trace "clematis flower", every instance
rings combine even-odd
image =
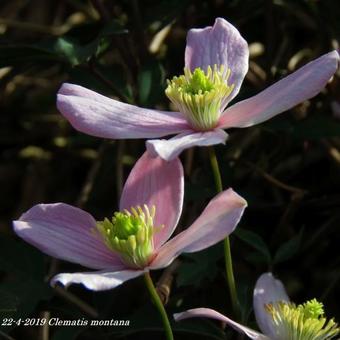
[[[174,317],[177,321],[184,319],[196,317],[205,317],[215,319],[226,323],[237,331],[246,335],[251,339],[264,340],[329,340],[340,334],[340,329],[333,319],[327,320],[324,316],[323,304],[314,299],[310,300],[303,304],[297,305],[291,302],[281,281],[275,279],[271,273],[266,273],[261,275],[256,284],[253,297],[253,304],[256,320],[259,327],[263,334],[240,324],[211,309],[205,308],[198,308],[189,310],[182,313],[175,314]]]
[[[113,139],[148,138],[158,138],[169,135],[177,135],[167,140],[148,140],[147,145],[148,150],[166,160],[174,159],[185,149],[195,146],[205,146],[224,143],[228,136],[224,129],[249,127],[267,120],[318,94],[337,70],[339,55],[337,51],[330,52],[309,63],[297,71],[252,97],[237,103],[227,108],[228,103],[237,95],[248,69],[249,52],[247,43],[233,25],[221,18],[217,18],[213,26],[202,29],[191,29],[188,34],[185,52],[185,61],[184,74],[169,81],[165,93],[178,110],[174,112],[147,109],[123,103],[106,97],[80,86],[64,83],[58,93],[57,106],[59,110],[77,130],[94,136]]]
[[[167,266],[183,252],[195,252],[208,247],[222,240],[234,230],[241,217],[247,202],[230,188],[215,197],[191,226],[169,240],[179,220],[182,211],[184,186],[182,165],[178,158],[170,162],[151,156],[147,151],[137,162],[125,183],[120,202],[120,211],[115,213],[112,218],[97,222],[90,214],[78,208],[63,203],[49,204],[38,204],[22,215],[19,220],[13,222],[15,232],[22,238],[48,255],[97,270],[92,272],[70,273],[57,274],[52,280],[52,284],[58,282],[66,286],[73,283],[82,284],[89,289],[99,291],[113,288],[152,269],[159,269]]]

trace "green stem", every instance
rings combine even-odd
[[[232,260],[230,245],[229,237],[227,236],[224,241],[224,253],[226,274],[229,288],[230,299],[231,299],[234,314],[237,318],[239,315],[239,305],[233,271],[233,267]],[[218,193],[222,192],[223,190],[221,175],[216,155],[214,147],[209,147],[209,153],[210,161],[214,177],[216,189]]]
[[[144,273],[144,279],[152,300],[156,306],[160,314],[163,324],[166,335],[166,339],[168,340],[172,340],[174,339],[170,323],[166,312],[162,302],[155,288],[149,272]]]

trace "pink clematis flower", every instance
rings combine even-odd
[[[183,252],[195,252],[208,247],[222,240],[234,230],[241,217],[246,206],[246,201],[231,189],[225,191],[215,197],[191,226],[170,240],[169,239],[177,225],[182,211],[184,186],[182,165],[178,158],[170,162],[151,156],[147,151],[137,162],[126,181],[120,202],[120,212],[116,212],[113,218],[98,222],[88,213],[78,208],[63,203],[49,204],[38,204],[22,215],[19,220],[13,222],[15,232],[22,238],[48,255],[97,270],[92,272],[70,273],[57,274],[52,280],[52,284],[58,282],[66,286],[73,283],[82,284],[89,289],[99,291],[113,288],[152,269],[159,269],[167,266]]]
[[[206,308],[199,308],[193,309],[180,313],[174,315],[175,320],[179,320],[196,317],[205,317],[215,319],[224,322],[239,332],[246,335],[249,339],[264,340],[300,340],[304,339],[325,340],[330,340],[340,333],[340,330],[332,318],[328,322],[324,316],[323,304],[314,299],[300,305],[296,305],[291,302],[281,281],[275,279],[271,273],[265,273],[260,276],[255,286],[253,297],[253,305],[257,323],[263,334],[240,324],[232,320],[216,311]]]
[[[237,29],[222,18],[217,18],[214,26],[201,29],[191,29],[188,34],[185,52],[185,62],[184,75],[169,80],[166,94],[176,107],[179,112],[171,112],[147,109],[123,103],[106,97],[80,86],[64,83],[58,93],[57,106],[59,110],[77,130],[94,136],[113,139],[146,138],[157,138],[173,134],[177,135],[167,140],[148,140],[147,145],[148,150],[167,160],[175,159],[184,149],[196,146],[205,146],[224,143],[228,136],[224,129],[237,127],[242,128],[251,126],[267,120],[318,94],[337,70],[339,55],[337,51],[330,52],[309,63],[297,71],[256,95],[226,108],[228,104],[238,93],[242,82],[248,70],[248,62],[249,54],[247,42],[243,39]]]

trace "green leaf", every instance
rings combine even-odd
[[[300,248],[303,233],[303,229],[302,229],[299,234],[294,237],[290,240],[280,246],[276,253],[274,257],[274,261],[273,262],[277,264],[278,263],[284,262],[288,260],[297,254]]]
[[[254,287],[252,282],[250,282],[249,278],[238,278],[237,285],[237,292],[241,314],[241,323],[246,324],[248,324],[248,320],[250,316],[253,309],[253,293]]]
[[[88,60],[95,53],[97,48],[98,43],[97,39],[89,44],[83,46],[71,38],[63,38],[58,38],[54,45],[54,49],[58,55],[59,55],[69,62],[73,66],[80,64]]]
[[[235,235],[241,240],[249,245],[255,249],[264,257],[265,261],[269,264],[271,261],[271,254],[266,244],[262,238],[262,237],[252,231],[244,229],[238,228],[234,231],[233,235]]]
[[[164,92],[165,88],[164,84],[165,80],[165,73],[163,68],[161,64],[157,61],[152,61],[143,66],[141,71],[140,71],[138,80],[139,86],[139,96],[140,104],[144,106],[153,106]]]
[[[97,32],[91,41],[83,42],[81,38],[85,35],[89,27],[86,25],[75,28],[71,31],[60,37],[51,39],[34,44],[18,44],[14,45],[0,46],[0,67],[10,66],[20,64],[41,61],[54,61],[68,63],[72,66],[81,64],[89,60],[93,56],[106,50],[110,45],[110,37],[116,34],[128,33],[126,29],[116,21],[112,20],[99,31],[97,27]]]

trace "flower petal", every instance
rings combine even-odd
[[[168,265],[178,256],[184,252],[195,252],[206,248],[222,240],[234,230],[240,219],[247,204],[245,200],[231,189],[229,189],[215,196],[210,202],[203,212],[190,227],[185,230],[163,245],[155,258],[152,262],[150,268],[155,269],[164,267]]]
[[[159,231],[154,234],[154,243],[155,249],[158,249],[164,242],[168,240],[177,225],[182,211],[184,191],[184,177],[182,164],[178,158],[168,162],[158,157],[153,157],[146,151],[133,168],[125,184],[122,194],[120,204],[120,210],[128,209],[136,206],[146,204],[150,208],[153,204],[156,208],[156,214],[154,222],[156,227],[165,226]]]
[[[84,285],[87,289],[96,291],[100,291],[112,289],[120,285],[126,281],[142,275],[145,271],[137,270],[124,270],[122,271],[113,272],[103,271],[94,272],[72,273],[63,273],[59,274],[52,278],[51,285],[55,285],[56,283],[60,283],[66,287],[72,284],[80,284]]]
[[[218,312],[208,308],[198,308],[194,309],[191,309],[181,313],[173,314],[175,320],[178,321],[189,318],[199,317],[203,317],[215,319],[226,323],[237,331],[246,335],[251,339],[264,340],[270,340],[268,337],[255,331],[232,320]]]
[[[93,233],[93,228],[95,228],[96,222],[91,215],[84,211],[75,207],[60,202],[55,204],[40,204],[33,207],[21,216],[19,220],[13,222],[15,232],[22,238],[48,255],[64,260],[80,264],[87,267],[97,269],[108,269],[117,270],[125,268],[118,256],[107,248],[102,240]]]
[[[269,119],[276,115],[285,111],[304,101],[317,95],[325,86],[328,81],[336,71],[338,67],[339,56],[337,52],[333,51],[309,63],[292,74],[284,78],[253,97],[237,103],[225,110],[220,119],[219,128],[246,127],[260,123]]]
[[[231,74],[227,84],[234,84],[234,88],[225,104],[233,99],[238,93],[243,80],[248,70],[248,63],[249,55],[248,44],[242,37],[236,28],[228,22],[222,18],[217,18],[213,27],[207,27],[203,29],[192,29],[188,32],[187,39],[187,44],[185,52],[185,66],[192,70],[198,67],[206,70],[208,66],[212,66],[216,64],[217,66],[224,65],[231,69]]]
[[[228,136],[223,130],[219,129],[212,130],[214,131],[200,132],[196,133],[192,131],[188,131],[180,134],[167,140],[163,139],[159,140],[148,140],[146,143],[147,150],[153,155],[157,155],[166,160],[172,160],[175,158],[184,150],[194,146],[206,146],[220,144],[224,144]]]
[[[62,85],[57,96],[57,106],[59,110],[72,125],[76,129],[87,134],[99,137],[115,139],[135,138],[152,138],[165,136],[171,134],[175,134],[188,129],[188,125],[180,113],[147,109],[120,102],[101,95],[95,92],[80,86],[66,83]]]
[[[265,304],[278,302],[281,301],[289,301],[289,298],[281,281],[275,279],[271,273],[264,273],[258,279],[254,290],[253,301],[255,316],[259,327],[263,333],[274,336],[273,323],[271,318],[268,312],[264,309]]]

